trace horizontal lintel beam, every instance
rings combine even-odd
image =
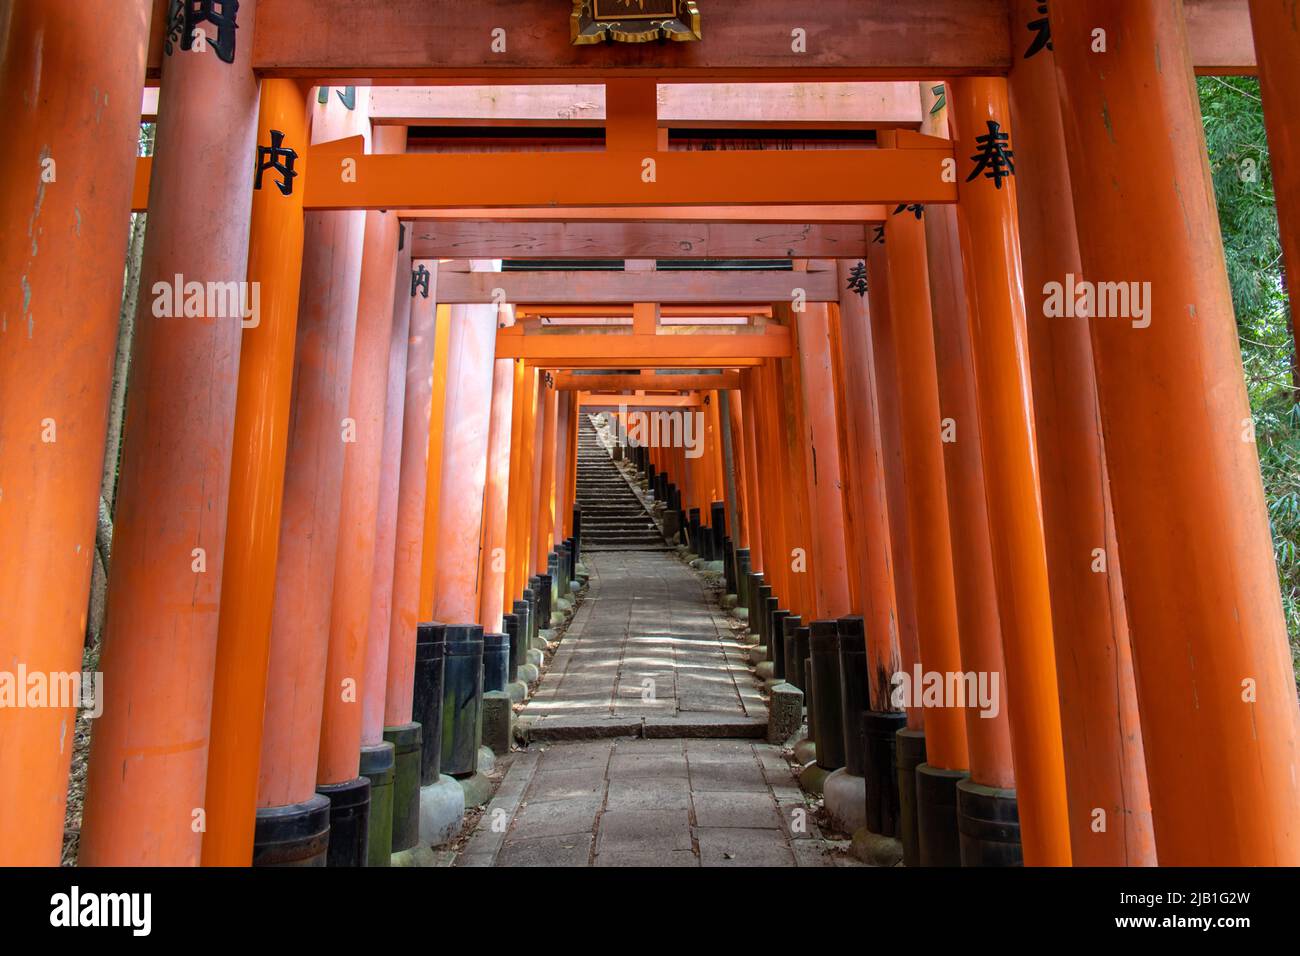
[[[625,408],[629,410],[653,409],[690,408],[700,407],[703,403],[702,397],[698,394],[670,396],[649,396],[602,394],[594,394],[586,392],[578,392],[579,406],[588,407],[613,408]]]
[[[931,79],[957,75],[1004,75],[1025,47],[1026,36],[1010,28],[1011,0],[927,0],[917,4],[892,0],[827,0],[796,4],[786,0],[713,0],[701,3],[703,42],[571,45],[568,3],[548,0],[258,0],[252,61],[260,75],[305,77],[322,82],[365,81],[394,84],[410,80],[476,82],[585,82],[618,76],[646,75],[662,80],[765,81]],[[1193,61],[1199,71],[1251,72],[1255,64],[1246,0],[1184,0]],[[165,15],[155,12],[149,63],[152,76],[159,70]],[[791,40],[794,29],[802,29],[807,43],[801,48]],[[505,47],[492,48],[497,29],[505,31]]]
[[[651,302],[687,305],[695,303],[794,302],[839,302],[837,274],[772,271],[608,272],[540,271],[536,272],[450,272],[439,274],[437,296],[440,304],[499,304],[538,305],[571,303],[589,305]]]
[[[954,203],[957,189],[944,161],[954,159],[952,143],[934,139],[932,144],[887,149],[696,152],[603,152],[363,155],[347,141],[323,144],[310,149],[304,208],[367,210],[505,206],[517,207],[684,205],[724,205]],[[647,172],[653,160],[653,178]]]
[[[863,224],[785,224],[622,222],[585,222],[523,223],[480,221],[423,221],[412,225],[412,252],[414,258],[637,259],[854,258],[866,257],[867,233]]]
[[[739,372],[725,371],[719,374],[677,375],[658,375],[650,373],[635,375],[608,375],[557,373],[554,377],[554,386],[557,390],[590,392],[632,390],[665,391],[699,391],[739,389],[740,385]]]
[[[763,334],[693,335],[615,335],[547,334],[525,335],[497,333],[496,359],[522,359],[544,368],[625,367],[705,367],[753,365],[769,358],[789,358],[792,352],[789,330],[781,326],[771,326]]]

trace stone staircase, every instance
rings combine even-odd
[[[576,498],[582,510],[581,544],[583,552],[612,551],[664,551],[669,550],[657,525],[599,439],[591,416],[583,414],[580,418]]]

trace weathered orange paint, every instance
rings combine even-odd
[[[356,329],[347,417],[355,424],[355,440],[345,445],[324,694],[317,784],[336,784],[356,779],[359,773],[364,672],[374,570],[377,507],[379,497],[397,259],[398,223],[395,214],[371,211],[366,214],[356,314]],[[390,153],[405,151],[406,131],[380,127],[374,131],[374,151]]]
[[[258,807],[286,806],[312,798],[317,780],[341,500],[347,443],[347,423],[366,221],[365,214],[340,217],[311,212],[306,219],[292,408],[286,457],[279,554],[277,563],[258,798]],[[366,121],[333,99],[326,105],[311,103],[313,140],[340,130],[366,129]]]
[[[407,240],[398,254],[394,280],[394,292],[385,411],[380,490],[376,513],[375,556],[370,610],[368,620],[362,703],[362,747],[374,747],[382,744],[385,721],[385,702],[388,684],[389,646],[393,616],[393,596],[400,482],[412,303],[410,294],[411,248],[408,230]]]
[[[492,306],[451,306],[443,435],[442,472],[438,501],[430,503],[439,510],[436,544],[437,563],[432,620],[463,624],[478,623],[480,608],[480,566],[494,377],[494,341],[497,329],[497,308]]]
[[[1093,352],[1131,635],[1158,857],[1161,865],[1294,865],[1300,862],[1300,719],[1231,299],[1181,5],[1092,2],[1051,6],[1051,17],[1081,256],[1086,275],[1095,281],[1150,281],[1148,327],[1120,318],[1091,319]],[[1125,40],[1100,59],[1082,46],[1097,27]],[[1131,216],[1132,198],[1141,197],[1143,215]]]
[[[257,137],[258,85],[251,64],[251,26],[229,65],[209,50],[165,58],[140,283],[141,291],[133,342],[101,670],[104,674],[104,712],[96,723],[88,771],[79,862],[86,865],[195,865],[200,860],[202,835],[192,825],[205,788],[243,308],[232,316],[155,316],[158,283],[245,281],[252,188],[249,166]]]
[[[426,498],[435,343],[437,262],[425,263],[431,274],[429,296],[418,293],[411,299],[397,509],[384,722],[389,728],[411,723],[415,648],[420,614],[421,563],[426,531]]]
[[[1089,327],[1086,317],[1047,316],[1039,305],[1045,285],[1082,274],[1053,52],[1047,50],[1017,62],[1009,77],[1010,103],[1018,141],[1019,217],[1045,535],[1053,617],[1074,865],[1155,865],[1155,843],[1119,551],[1116,542]],[[1100,833],[1092,824],[1096,807],[1105,810],[1110,824]],[[1020,0],[1021,15],[1028,12],[1029,0]],[[1098,548],[1103,549],[1104,565],[1097,565]]]
[[[0,385],[0,657],[6,670],[24,665],[29,673],[72,673],[80,671],[96,533],[96,521],[129,216],[132,168],[138,143],[138,110],[150,13],[142,3],[120,11],[112,29],[88,42],[85,5],[73,0],[7,4],[0,84],[10,101],[0,168],[6,187],[0,194],[5,229],[0,234]],[[74,707],[4,708],[0,720],[0,866],[58,866],[62,845]],[[57,161],[57,185],[43,183],[45,159]],[[55,442],[41,441],[46,420],[53,422]],[[68,281],[75,262],[76,282]]]
[[[1032,413],[1014,176],[1003,180],[1001,189],[982,174],[967,183],[975,162],[968,158],[958,168],[960,204],[958,218],[971,327],[981,425],[982,448],[1007,679],[1006,703],[1013,722],[1012,740],[1025,863],[1029,865],[1068,865],[1071,859],[1052,625]],[[980,151],[975,137],[988,134],[987,121],[995,121],[1009,134],[1010,119],[1005,80],[960,78],[948,86],[948,102],[961,156],[970,158]]]
[[[507,609],[509,595],[506,589],[509,549],[509,528],[512,415],[514,403],[515,363],[509,360],[494,360],[493,370],[486,482],[483,507],[483,540],[480,574],[482,582],[478,621],[490,632],[501,632],[502,615]]]
[[[224,565],[204,806],[207,816],[201,859],[204,866],[246,866],[252,860],[256,805],[274,597],[275,569],[278,558],[304,236],[301,189],[286,197],[277,189],[264,189],[253,193],[248,260],[248,281],[261,284],[261,322],[242,334]],[[284,132],[287,145],[308,142],[307,88],[292,80],[267,80],[262,83],[258,141],[269,142],[271,128]],[[295,168],[302,177],[307,173],[305,162]]]

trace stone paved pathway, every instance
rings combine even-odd
[[[591,573],[587,594],[523,718],[529,722],[531,741],[525,752],[512,754],[509,770],[456,863],[462,866],[825,866],[839,863],[839,855],[828,851],[781,749],[761,741],[767,710],[740,643],[693,573],[669,554],[608,552],[584,557]]]

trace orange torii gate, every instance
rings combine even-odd
[[[742,25],[752,17],[784,27],[787,4],[719,5],[709,28],[724,40],[669,48],[574,48],[540,3],[317,0],[250,1],[231,60],[162,54],[163,4],[138,3],[111,40],[89,50],[71,0],[17,6],[2,75],[44,107],[20,109],[5,160],[8,218],[0,306],[0,651],[32,671],[72,671],[81,644],[125,221],[129,209],[151,210],[143,281],[260,282],[259,322],[237,334],[230,316],[166,324],[142,300],[110,593],[109,696],[91,757],[82,861],[99,864],[245,864],[253,858],[256,807],[288,811],[320,837],[323,800],[366,789],[361,748],[384,748],[343,687],[365,663],[399,762],[418,740],[410,693],[417,624],[441,613],[489,627],[570,535],[580,369],[724,369],[710,396],[708,453],[696,461],[655,453],[702,510],[722,496],[743,513],[752,556],[784,608],[808,621],[862,612],[875,670],[1006,668],[1007,727],[997,731],[907,702],[913,731],[926,730],[929,761],[971,815],[1018,807],[1026,863],[1300,863],[1297,709],[1254,447],[1240,435],[1249,419],[1192,83],[1193,73],[1253,71],[1258,48],[1289,272],[1297,272],[1297,116],[1289,99],[1300,42],[1280,0],[1154,4],[1100,0],[1050,6],[1055,49],[1023,64],[1025,1],[944,0],[923,22],[903,4],[826,0],[799,15],[826,42],[805,55]],[[888,79],[927,82],[945,80],[948,129],[887,115],[875,148],[695,152],[670,149],[657,83]],[[403,135],[307,98],[309,84],[446,80],[503,83],[571,78],[605,85],[604,149],[577,152],[411,153]],[[0,714],[3,862],[56,863],[68,762],[65,708]],[[628,273],[585,281],[439,269],[438,258],[559,257],[596,247],[604,258],[658,258],[690,238],[692,256],[841,260],[825,268],[736,280]],[[1073,268],[1099,280],[1149,276],[1156,294],[1150,328],[1096,317],[1087,335],[1044,328],[1025,299]],[[391,507],[393,568],[335,583],[349,548],[374,549],[369,527],[345,540],[339,512],[365,525],[385,500],[379,472],[401,462]],[[530,325],[527,316],[555,304],[626,310],[631,326],[576,331]],[[162,78],[156,157],[131,163],[145,65]],[[670,308],[731,307],[744,324],[671,332]],[[487,539],[506,553],[502,569],[485,576],[478,520],[504,500],[508,513]],[[391,608],[384,676],[369,656],[375,601]],[[533,19],[496,59],[483,56],[491,24]],[[992,572],[967,589],[952,574],[955,556],[987,555]],[[958,533],[959,507],[984,493],[988,535]],[[979,439],[977,456],[943,446],[935,413]],[[839,483],[811,479],[810,443],[835,452]],[[739,447],[730,496],[722,455],[724,431]],[[79,256],[90,282],[68,288],[66,249]],[[1107,734],[1104,754],[1085,753],[1079,727]],[[1089,581],[1078,570],[1100,553],[1118,561]],[[105,95],[88,125],[80,98],[91,85]],[[1080,423],[1072,438],[1044,435],[1044,422]],[[874,711],[896,710],[884,683],[872,687]],[[956,840],[954,817],[918,839]],[[408,376],[401,403],[386,386],[396,367]],[[1104,61],[1089,52],[1099,29],[1113,41]],[[398,328],[407,328],[406,365],[392,361]],[[1056,374],[1080,385],[1067,394],[1042,388]],[[398,403],[404,415],[400,436],[384,434]],[[1157,91],[1164,110],[1151,116],[1141,91]],[[1094,599],[1080,625],[1075,599],[1086,590]],[[76,383],[54,353],[77,356]],[[1107,481],[1082,482],[1059,462]]]

